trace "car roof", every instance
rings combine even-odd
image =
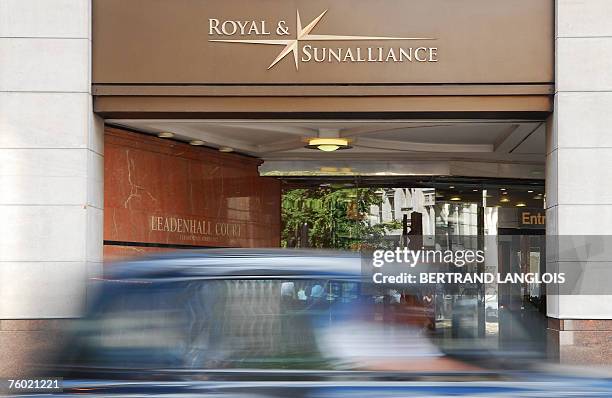
[[[319,277],[324,278],[358,279],[361,275],[361,259],[359,253],[352,252],[293,249],[204,249],[202,250],[179,250],[110,265],[107,269],[107,277],[113,279],[153,279],[157,280],[182,278],[193,279],[259,278],[306,278],[311,279]]]

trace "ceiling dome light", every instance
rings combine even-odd
[[[526,204],[522,202],[520,202],[516,204],[516,207],[526,207]]]
[[[348,143],[348,140],[339,138],[314,138],[310,139],[306,148],[311,149],[317,149],[326,152],[332,152],[338,150],[350,149],[351,148]]]
[[[341,147],[337,145],[333,145],[323,144],[324,145],[319,145],[317,148],[322,151],[326,152],[330,152],[338,150]]]
[[[453,201],[459,201],[462,199],[458,196],[453,196],[455,197],[452,197],[448,200]]]
[[[158,137],[161,138],[170,138],[174,137],[174,133],[170,132],[160,132],[159,134],[158,132]]]
[[[508,197],[504,197],[500,199],[501,204],[502,203],[506,203],[510,202],[510,199]]]
[[[189,142],[189,144],[195,146],[199,146],[204,145],[204,141],[200,140],[193,140]]]
[[[223,152],[227,153],[235,151],[232,149],[234,148],[224,146],[217,149],[221,152]]]

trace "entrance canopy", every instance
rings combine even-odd
[[[542,119],[552,111],[551,95],[554,91],[554,0],[520,0],[506,1],[472,0],[453,1],[441,0],[402,0],[267,1],[265,7],[251,0],[200,1],[176,0],[170,2],[150,0],[94,0],[93,5],[93,78],[94,110],[104,118],[117,119],[275,119],[327,118],[408,119]]]
[[[321,175],[338,176],[382,176],[415,175],[470,176],[506,178],[543,179],[545,156],[545,122],[518,120],[402,120],[387,121],[351,120],[298,120],[290,121],[268,120],[159,120],[111,119],[106,123],[160,136],[172,135],[173,139],[201,144],[225,151],[231,151],[250,155],[264,160],[259,174],[271,176]],[[318,137],[336,137],[347,141],[351,149],[329,152],[307,148],[309,141]]]
[[[269,176],[316,175],[429,175],[543,179],[546,119],[552,111],[554,85],[553,0],[516,0],[512,1],[466,0],[454,2],[443,0],[371,0],[295,1],[270,0],[265,7],[248,0],[203,1],[177,0],[170,2],[147,0],[95,0],[94,4],[93,75],[94,110],[111,125],[253,156],[264,160],[259,173]],[[352,149],[328,153],[306,148],[314,138],[336,139]]]

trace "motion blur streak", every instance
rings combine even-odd
[[[66,331],[66,344],[53,353],[51,361],[36,365],[37,374],[64,378],[64,395],[139,396],[326,397],[480,396],[485,397],[612,396],[612,382],[609,375],[567,373],[542,363],[531,346],[523,341],[492,348],[487,339],[460,333],[466,322],[473,318],[473,298],[457,300],[453,309],[453,328],[445,328],[435,308],[435,300],[418,286],[406,288],[373,284],[362,280],[360,257],[354,253],[278,250],[209,250],[196,252],[168,254],[110,266],[106,277],[94,281],[98,295],[83,318]],[[497,319],[497,313],[488,313],[488,318]]]

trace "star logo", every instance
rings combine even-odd
[[[267,69],[271,69],[284,58],[289,54],[293,55],[296,70],[299,70],[299,61],[298,57],[299,45],[300,41],[386,41],[393,40],[397,41],[402,40],[436,40],[435,38],[419,37],[391,37],[369,36],[320,35],[310,33],[323,18],[328,10],[324,11],[310,23],[303,28],[302,25],[299,10],[296,10],[296,17],[297,33],[295,39],[284,40],[282,39],[260,39],[247,40],[231,39],[211,39],[210,42],[236,43],[249,44],[272,45],[281,45],[285,46],[276,58],[272,62]]]

